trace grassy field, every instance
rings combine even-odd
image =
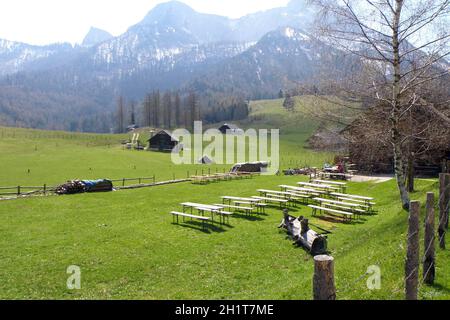
[[[194,165],[172,165],[170,154],[155,152],[143,152],[126,150],[120,145],[120,141],[131,137],[131,135],[101,135],[43,131],[0,127],[0,163],[2,167],[0,171],[0,186],[6,186],[11,187],[21,185],[29,186],[56,185],[72,179],[96,179],[105,178],[114,179],[148,177],[156,176],[157,181],[163,181],[175,178],[186,178],[188,174],[192,175],[196,173],[229,170],[232,165],[214,165],[210,166]],[[282,100],[252,102],[252,116],[256,117],[252,123],[242,123],[243,128],[280,128],[281,132],[280,151],[281,168],[312,166],[321,166],[326,162],[332,162],[334,154],[325,152],[315,152],[307,148],[306,141],[319,124],[304,112],[299,111],[293,116],[282,108]],[[142,137],[143,142],[148,139],[148,133],[143,132]]]
[[[180,209],[179,203],[183,201],[214,203],[223,195],[252,196],[257,188],[276,188],[279,183],[295,183],[299,177],[257,177],[251,180],[216,183],[206,186],[193,185],[189,183],[155,188],[99,194],[24,199],[19,201],[5,201],[0,204],[0,258],[1,298],[124,299],[311,299],[313,263],[311,256],[302,249],[293,247],[283,231],[276,229],[282,217],[281,211],[275,207],[268,210],[266,214],[252,219],[242,216],[233,217],[229,226],[221,228],[217,226],[206,233],[198,230],[196,226],[173,226],[169,211]],[[311,222],[331,230],[332,234],[328,237],[330,253],[335,257],[336,281],[339,299],[402,299],[407,214],[398,205],[394,181],[381,184],[352,183],[349,192],[370,195],[377,198],[378,215],[368,216],[353,225],[312,218],[309,208],[301,207],[290,213],[310,217]],[[450,299],[449,251],[437,251],[437,280],[435,286],[420,286],[421,299]],[[82,274],[82,289],[75,291],[66,290],[66,268],[70,265],[80,266]],[[380,266],[382,273],[382,290],[371,291],[367,289],[365,272],[370,265]],[[418,184],[418,193],[413,196],[423,200],[424,191],[437,191],[437,183],[432,180],[420,180]]]
[[[262,176],[250,180],[230,181],[201,186],[188,183],[109,193],[40,197],[0,202],[0,299],[41,299],[45,298],[86,299],[311,299],[313,263],[311,256],[302,249],[293,247],[283,231],[276,229],[282,218],[280,208],[270,208],[266,214],[253,218],[238,215],[232,218],[229,226],[216,226],[206,233],[193,226],[174,226],[169,211],[180,210],[179,202],[219,203],[222,195],[248,196],[255,195],[258,188],[278,188],[278,184],[294,184],[304,177]],[[156,177],[158,181],[186,177],[188,172],[229,169],[231,166],[176,166],[171,163],[169,154],[123,150],[119,143],[128,135],[94,135],[6,128],[0,128],[0,186],[58,184],[70,179]],[[339,299],[402,299],[407,213],[400,208],[394,181],[380,184],[351,183],[348,192],[376,197],[378,214],[366,217],[354,224],[344,224],[311,217],[310,209],[301,206],[290,214],[310,217],[312,222],[332,231],[328,238],[330,253],[335,257],[336,279]],[[240,123],[243,128],[280,128],[282,169],[299,165],[319,166],[333,160],[333,154],[315,152],[307,148],[306,140],[319,124],[301,107],[310,104],[309,97],[297,100],[295,113],[289,113],[282,108],[282,100],[252,102],[252,123]],[[437,277],[435,286],[420,286],[421,299],[450,299],[449,251],[437,251]],[[71,265],[80,266],[82,274],[82,290],[69,291],[66,287],[66,268]],[[370,265],[380,266],[382,274],[382,290],[367,290],[365,272]],[[437,191],[437,181],[419,179],[414,197],[423,201],[426,191]]]

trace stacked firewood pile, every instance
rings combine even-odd
[[[78,180],[72,180],[74,181],[69,181],[66,183],[57,187],[55,191],[56,193],[60,195],[67,194],[71,194],[84,193],[86,190],[85,184],[82,181]]]
[[[284,175],[310,175],[314,173],[315,171],[314,169],[310,168],[298,168],[294,169],[290,169],[286,170],[283,171]]]

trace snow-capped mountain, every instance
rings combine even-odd
[[[36,69],[41,61],[48,58],[57,56],[61,54],[71,53],[74,49],[70,44],[57,44],[45,46],[35,46],[22,43],[5,40],[0,39],[0,77],[8,74],[12,74],[29,69]]]
[[[305,6],[305,0],[292,0],[288,6],[248,15],[238,19],[231,19],[214,15],[199,13],[181,2],[173,1],[158,5],[138,23],[119,36],[111,37],[108,33],[92,28],[81,46],[59,45],[39,47],[0,41],[0,89],[13,90],[20,96],[25,108],[33,108],[35,98],[25,98],[31,95],[45,95],[54,107],[70,104],[74,111],[86,112],[90,115],[113,111],[117,94],[129,99],[141,100],[146,93],[154,89],[167,90],[194,88],[201,94],[232,93],[250,98],[270,96],[281,88],[312,75],[319,65],[326,65],[321,58],[326,56],[324,46],[307,35],[313,15],[310,8]],[[11,105],[3,105],[0,96],[0,110],[11,110]],[[83,101],[81,108],[73,107],[76,101]],[[46,119],[55,117],[49,114]]]
[[[237,47],[258,41],[267,33],[280,27],[290,26],[307,30],[312,18],[311,9],[305,5],[305,0],[294,0],[286,7],[278,8],[245,16],[239,19],[231,19],[215,15],[199,13],[183,3],[176,1],[159,4],[145,16],[143,20],[118,37],[113,37],[105,31],[93,27],[86,36],[81,46],[72,47],[68,44],[58,44],[47,46],[34,46],[4,40],[0,40],[0,76],[30,70],[37,70],[30,64],[45,59],[43,65],[49,68],[53,66],[52,57],[56,56],[54,65],[59,66],[65,55],[69,56],[86,54],[86,49],[92,49],[87,53],[97,66],[105,64],[107,69],[113,66],[120,69],[123,62],[123,73],[139,69],[146,65],[158,64],[160,60],[190,51],[194,48],[202,45],[222,43],[238,43]]]
[[[332,77],[333,71],[355,70],[359,62],[352,57],[347,56],[315,38],[304,31],[290,27],[282,27],[265,35],[259,42],[241,54],[220,63],[209,69],[194,80],[197,87],[206,90],[215,90],[212,88],[218,88],[227,93],[234,92],[250,98],[269,96],[276,96],[280,88],[290,88],[301,82],[308,82],[313,83],[323,76]]]

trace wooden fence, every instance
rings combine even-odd
[[[202,175],[222,172],[225,173],[227,169],[211,168],[205,169],[198,169],[191,171],[186,171],[185,176],[181,173],[172,173],[171,180],[167,179],[158,181],[156,175],[149,177],[127,178],[116,179],[112,179],[113,185],[116,187],[137,186],[142,185],[152,185],[160,184],[165,181],[183,181],[187,179],[190,179],[192,175]],[[0,187],[0,197],[11,196],[20,196],[38,194],[42,194],[46,195],[52,193],[56,190],[56,186],[48,186],[46,183],[41,186],[23,186],[21,185],[9,187]]]
[[[56,187],[49,187],[45,184],[41,186],[24,186],[4,187],[0,187],[0,196],[12,196],[16,195],[16,196],[33,194],[34,193],[41,193],[46,194],[54,191]]]
[[[405,300],[418,300],[420,289],[424,284],[433,285],[438,270],[436,267],[436,242],[438,242],[442,250],[445,250],[445,238],[448,228],[450,204],[450,174],[442,173],[440,177],[439,199],[438,200],[439,208],[438,231],[436,235],[435,223],[436,219],[435,208],[436,205],[435,194],[432,192],[427,193],[427,199],[425,207],[425,219],[422,225],[420,221],[421,203],[418,201],[411,201],[408,219],[408,228],[406,242],[407,246],[405,253],[403,249],[393,252],[394,255],[388,255],[388,258],[401,257],[406,253],[404,280],[404,287],[400,290],[404,290]],[[323,255],[314,257],[315,269],[313,279],[313,298],[316,300],[335,300],[338,293],[343,292],[336,289],[334,281],[334,259],[330,256]],[[420,235],[422,227],[424,230],[424,244],[423,253],[421,253],[420,246]],[[367,272],[358,277],[354,283],[357,283],[367,277]],[[422,276],[420,276],[420,264],[422,261]],[[353,289],[351,286],[346,289]],[[380,265],[379,260],[376,264]]]

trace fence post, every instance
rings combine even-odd
[[[434,283],[435,275],[435,219],[434,204],[435,200],[434,193],[430,192],[427,195],[426,211],[425,226],[424,247],[425,252],[423,264],[423,279],[425,283],[431,285]]]
[[[17,188],[17,195],[20,195],[21,193],[21,188],[19,185]]]
[[[142,178],[139,178],[139,186],[141,184],[142,180]]]
[[[124,177],[122,181],[123,183],[122,184],[124,188],[125,185],[125,178]]]
[[[438,229],[440,249],[445,249],[445,243],[446,227],[448,227],[448,219],[450,195],[450,174],[441,173],[439,178],[440,182],[439,203],[439,225]]]
[[[46,191],[47,187],[46,184],[44,184],[43,189],[44,195],[46,195]]]
[[[153,184],[156,184],[156,178],[154,174],[153,177]]]
[[[419,259],[419,225],[420,201],[410,201],[410,210],[408,224],[407,254],[405,266],[405,286],[406,300],[417,300],[418,292]]]
[[[336,292],[334,278],[334,258],[330,256],[326,255],[319,255],[314,257],[315,269],[314,267],[313,286],[313,294],[314,300],[336,300]]]

